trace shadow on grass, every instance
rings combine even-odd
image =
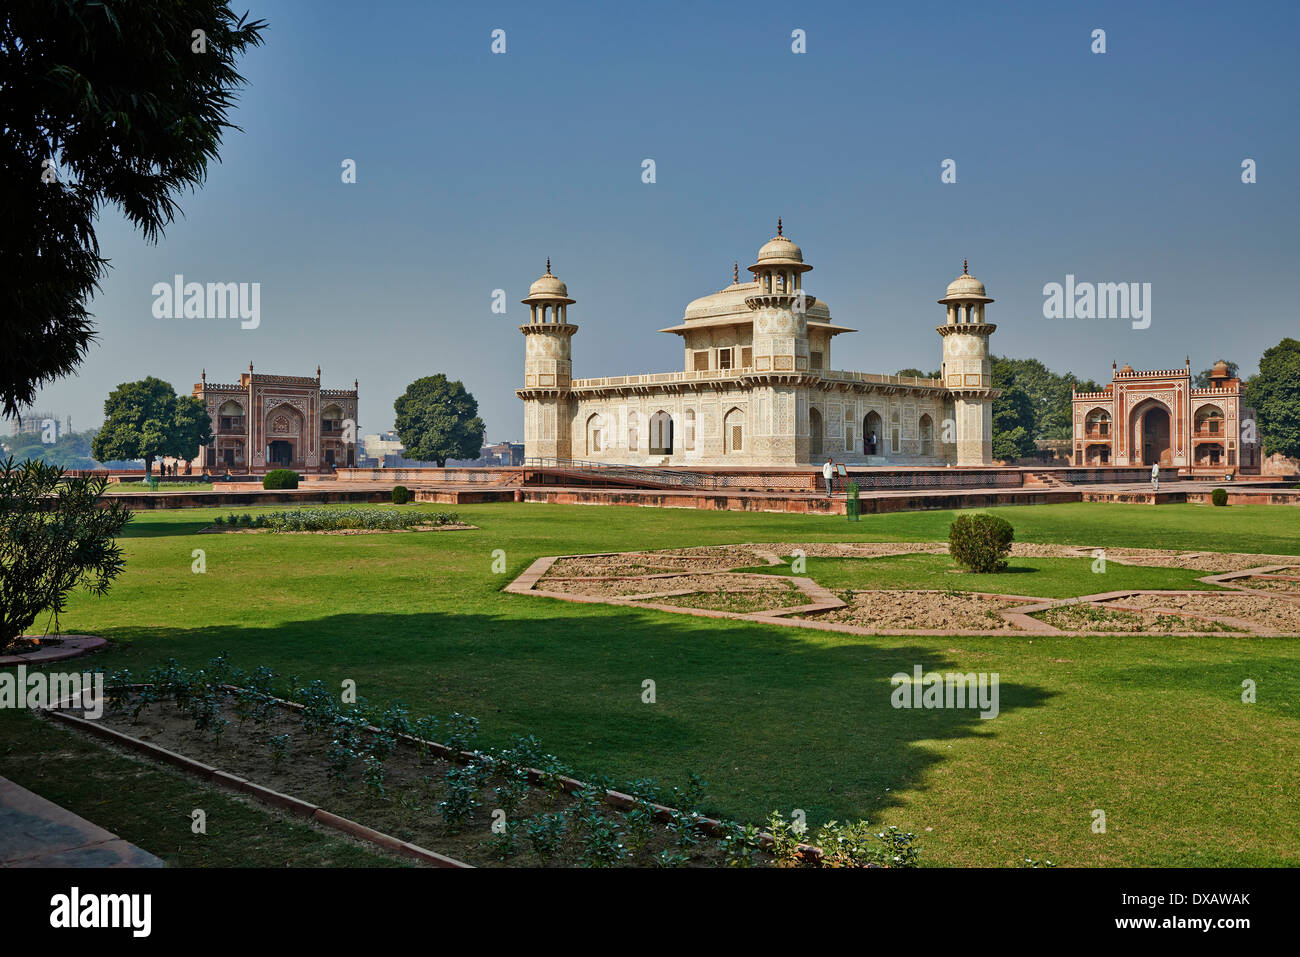
[[[532,734],[582,776],[607,775],[619,781],[647,777],[678,785],[693,770],[711,782],[709,810],[734,817],[764,818],[774,809],[804,808],[810,821],[870,817],[924,787],[946,744],[993,734],[999,719],[983,720],[975,708],[896,709],[891,702],[894,673],[972,671],[932,648],[806,634],[778,627],[602,608],[603,614],[561,613],[550,603],[540,618],[522,619],[485,614],[341,614],[271,627],[223,625],[99,632],[123,644],[91,660],[108,671],[129,667],[137,677],[170,657],[197,668],[224,651],[237,668],[268,666],[281,675],[323,680],[331,688],[350,678],[370,705],[382,707],[400,700],[416,714],[460,711],[480,718],[482,743],[503,746],[518,734]],[[1003,675],[999,685],[1000,715],[1043,706],[1052,693]],[[644,702],[648,681],[653,682],[654,703]]]

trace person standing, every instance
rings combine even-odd
[[[1159,464],[1157,462],[1152,464],[1150,476],[1152,491],[1159,492]]]
[[[831,497],[833,488],[833,479],[835,472],[835,467],[832,459],[828,457],[822,469],[822,473],[826,484],[826,494],[828,498]]]

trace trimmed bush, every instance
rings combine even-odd
[[[956,563],[970,572],[985,573],[1003,571],[1007,566],[1007,561],[1014,535],[1013,527],[1002,518],[986,514],[961,515],[950,525],[949,542],[949,552]]]
[[[406,504],[413,501],[414,496],[407,487],[400,485],[396,485],[392,490],[391,499],[393,504],[398,505]]]
[[[298,489],[300,477],[295,471],[287,469],[277,469],[269,472],[263,478],[263,488],[269,490],[276,489]]]
[[[1214,488],[1211,493],[1211,501],[1214,506],[1226,506],[1228,503],[1228,494],[1226,490],[1222,488]]]

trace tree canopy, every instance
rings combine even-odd
[[[1265,456],[1279,453],[1292,457],[1300,457],[1300,341],[1289,337],[1283,339],[1278,345],[1265,350],[1259,364],[1259,373],[1248,380],[1246,388],[1246,404],[1256,410],[1259,435]]]
[[[478,414],[478,403],[459,381],[449,381],[443,373],[413,381],[394,404],[396,414],[395,429],[403,444],[406,458],[422,461],[436,461],[441,468],[448,458],[471,459],[478,457],[482,448],[485,426]]]
[[[119,385],[105,401],[105,422],[92,443],[93,455],[100,460],[144,459],[147,478],[151,475],[153,459],[164,456],[193,459],[200,447],[212,442],[211,419],[202,402],[194,396],[177,396],[170,384],[154,377]]]
[[[6,190],[0,213],[0,412],[11,416],[33,400],[37,388],[76,369],[95,334],[86,303],[105,273],[107,261],[100,257],[93,219],[104,205],[116,205],[149,242],[155,242],[179,210],[175,201],[182,188],[202,185],[226,129],[238,129],[227,120],[244,79],[234,65],[246,47],[259,45],[265,23],[234,14],[225,0],[6,0],[0,15],[0,173]]]

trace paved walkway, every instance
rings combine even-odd
[[[0,867],[82,867],[86,868],[163,867],[162,860],[5,778],[0,777]]]

